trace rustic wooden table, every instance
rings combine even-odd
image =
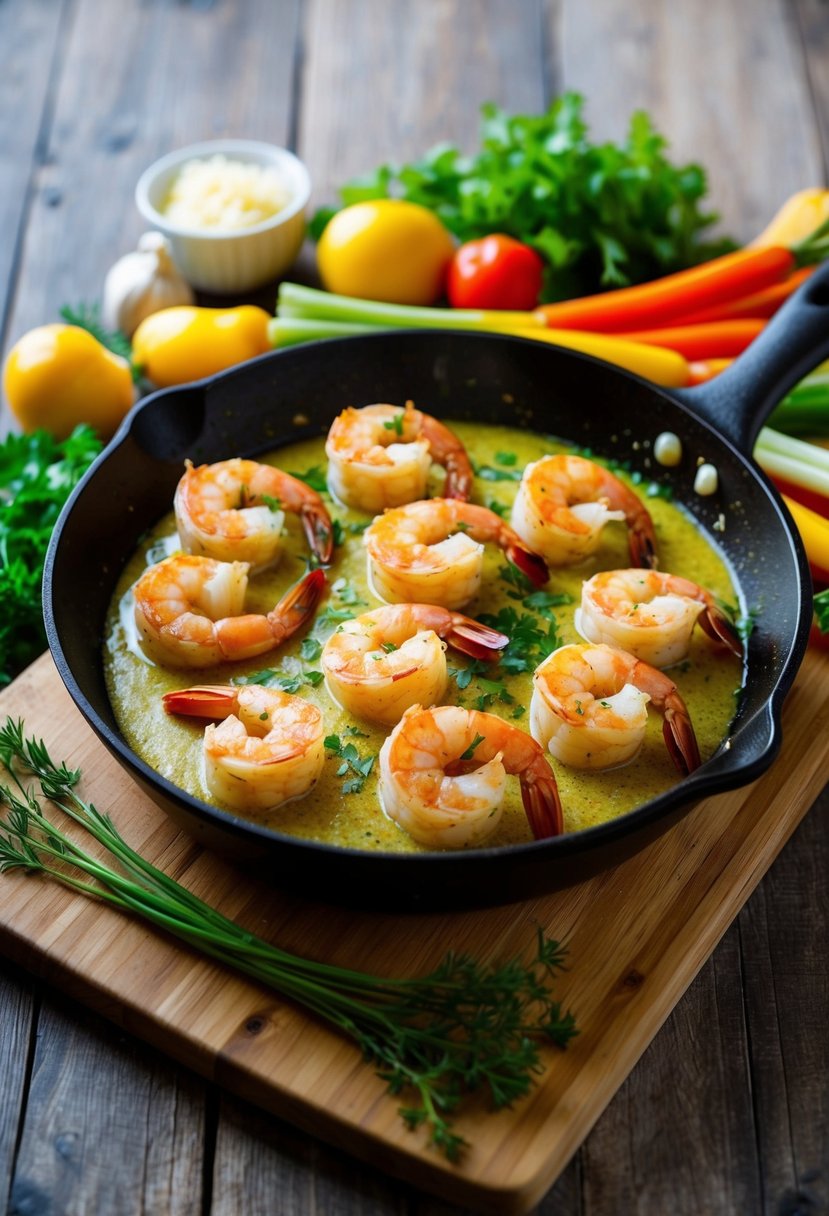
[[[473,147],[479,103],[491,98],[511,111],[537,111],[565,87],[585,93],[594,134],[619,138],[633,109],[644,106],[671,140],[673,157],[709,167],[712,204],[733,236],[749,239],[793,190],[824,181],[829,153],[829,5],[822,0],[673,0],[421,0],[109,0],[6,0],[0,7],[0,276],[9,285],[0,305],[0,345],[4,350],[27,328],[56,318],[59,304],[97,298],[107,265],[133,245],[142,228],[131,197],[139,172],[160,153],[197,139],[226,135],[261,138],[295,147],[311,169],[315,203],[331,200],[336,183],[383,160],[410,158],[441,139]],[[538,1211],[542,1213],[813,1214],[829,1211],[829,800],[817,803]],[[222,1093],[25,974],[5,967],[0,976],[0,1182],[10,1213],[211,1213],[416,1213],[433,1216],[450,1211]]]

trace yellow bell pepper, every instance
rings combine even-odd
[[[129,363],[106,348],[86,330],[73,325],[57,323],[36,328],[28,332],[13,346],[6,359],[3,372],[3,389],[12,413],[25,433],[43,428],[59,439],[65,439],[78,423],[89,423],[104,440],[111,437],[134,402],[134,387]]]
[[[221,309],[190,306],[177,306],[162,310],[147,317],[138,327],[133,336],[133,360],[147,378],[160,387],[167,387],[203,378],[264,353],[270,349],[267,331],[269,316],[263,309],[249,304],[233,308]]]
[[[781,207],[764,230],[749,244],[753,247],[781,246],[790,248],[807,238],[829,219],[829,190],[820,188],[812,188],[799,191],[790,197]]]

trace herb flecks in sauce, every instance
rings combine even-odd
[[[310,630],[263,658],[195,672],[165,671],[136,657],[126,646],[118,615],[118,601],[143,568],[146,552],[174,531],[172,512],[150,533],[124,573],[113,600],[105,656],[108,686],[117,717],[131,746],[163,776],[209,802],[201,777],[201,738],[205,722],[167,716],[160,707],[163,692],[193,684],[249,680],[266,670],[279,687],[296,685],[296,693],[321,707],[328,736],[357,754],[331,755],[316,786],[306,797],[257,818],[278,830],[342,846],[392,851],[419,851],[419,847],[382,813],[378,799],[376,758],[388,730],[351,717],[331,700],[318,670],[321,645],[345,620],[381,605],[368,588],[362,533],[370,520],[363,514],[332,505],[342,543],[336,548],[328,574],[330,590]],[[583,581],[598,570],[629,566],[625,526],[613,523],[606,529],[597,557],[580,567],[553,571],[548,585],[538,591],[511,573],[500,548],[486,546],[483,593],[462,611],[506,629],[511,643],[496,663],[470,661],[452,650],[448,654],[451,678],[444,700],[497,714],[527,730],[533,667],[554,645],[579,641],[572,621]],[[630,764],[604,773],[578,772],[554,763],[568,831],[589,827],[621,813],[676,784],[677,777],[662,741],[662,718],[652,712],[642,753]],[[670,670],[688,704],[704,760],[709,758],[727,735],[735,709],[735,688],[740,678],[739,667],[696,630],[689,661]],[[486,475],[476,480],[473,500],[491,506],[494,502],[507,519],[523,467],[551,451],[573,450],[531,433],[470,423],[452,423],[477,468],[508,474],[492,482]],[[736,594],[722,559],[679,508],[662,497],[647,500],[660,543],[660,568],[681,574],[709,588],[720,599],[733,603]],[[297,518],[287,518],[284,552],[279,567],[251,578],[246,609],[266,613],[306,568],[307,545]],[[272,462],[288,470],[303,470],[309,484],[324,485],[323,439],[294,444],[273,454]],[[516,778],[509,778],[504,815],[490,843],[496,847],[530,839]],[[430,492],[440,493],[439,477]],[[514,454],[514,466],[503,462]]]

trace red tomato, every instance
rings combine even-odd
[[[536,251],[507,235],[494,234],[461,245],[454,254],[448,274],[447,293],[450,305],[456,308],[510,310],[530,310],[537,305],[542,283],[544,263]]]

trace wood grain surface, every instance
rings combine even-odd
[[[305,0],[5,0],[0,5],[0,283],[0,345],[4,349],[29,326],[54,319],[61,303],[97,297],[108,265],[132,245],[142,229],[131,198],[138,172],[162,150],[212,135],[259,136],[294,146],[313,168],[316,202],[328,202],[342,177],[418,152],[439,138],[474,147],[477,105],[489,97],[511,110],[538,108],[564,87],[584,90],[595,134],[617,137],[634,106],[646,105],[678,158],[695,159],[709,169],[712,203],[737,239],[749,239],[789,192],[825,181],[829,149],[829,6],[822,0],[672,0],[488,0]],[[538,1210],[542,1216],[614,1216],[619,1213],[803,1215],[829,1212],[829,1042],[829,933],[829,801],[823,795]],[[423,1196],[220,1090],[77,1005],[70,995],[9,965],[0,982],[0,1182],[13,1213],[221,1213],[446,1216],[450,1201]]]
[[[88,898],[19,873],[6,876],[0,915],[0,950],[223,1087],[418,1185],[484,1212],[523,1213],[544,1196],[777,854],[822,786],[829,750],[829,666],[810,654],[786,705],[784,751],[772,770],[753,786],[708,799],[668,833],[631,860],[571,889],[517,905],[466,913],[398,916],[352,912],[284,896],[195,846],[139,791],[77,713],[48,655],[44,656],[0,695],[0,717],[25,718],[28,733],[46,740],[52,756],[84,771],[84,797],[107,810],[130,845],[226,914],[291,952],[380,974],[419,974],[435,968],[448,949],[483,959],[512,956],[531,948],[537,926],[566,944],[577,964],[557,984],[564,1007],[576,1011],[580,1034],[565,1053],[556,1053],[528,1098],[497,1117],[476,1102],[457,1121],[470,1147],[460,1166],[450,1165],[404,1127],[382,1084],[353,1046],[293,1005]]]

